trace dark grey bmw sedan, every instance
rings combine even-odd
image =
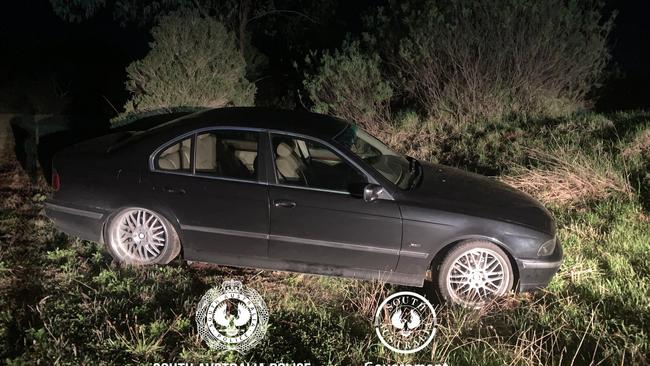
[[[59,152],[53,159],[53,193],[46,203],[46,213],[61,231],[102,244],[118,262],[135,265],[166,264],[181,254],[185,260],[211,262],[218,264],[371,279],[412,286],[431,284],[446,301],[475,308],[512,290],[531,290],[546,286],[561,264],[562,253],[552,215],[539,203],[527,195],[495,180],[444,166],[432,164],[401,155],[355,125],[325,115],[254,108],[225,108],[194,113],[141,132],[118,132],[74,145]]]

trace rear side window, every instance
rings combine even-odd
[[[156,160],[156,168],[165,171],[186,172],[191,173],[191,138],[187,138],[168,147],[161,153]]]
[[[258,180],[257,162],[259,133],[248,131],[235,131],[219,130],[198,134],[196,139],[195,168],[195,174],[247,180]]]

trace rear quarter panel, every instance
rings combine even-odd
[[[69,204],[90,209],[105,211],[112,211],[126,204],[137,197],[142,197],[141,174],[147,163],[147,157],[141,151],[147,147],[139,145],[127,146],[116,151],[108,152],[108,146],[99,139],[90,141],[65,149],[54,156],[53,167],[59,174],[61,182],[61,187],[59,191],[53,193],[52,201],[62,204]],[[98,147],[91,148],[94,142]]]

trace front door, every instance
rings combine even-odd
[[[168,206],[178,219],[182,233],[184,256],[188,259],[218,262],[225,256],[251,256],[266,257],[268,248],[269,219],[267,186],[259,181],[259,161],[257,157],[259,138],[259,133],[254,131],[222,130],[200,132],[184,141],[176,143],[165,149],[155,158],[156,165],[153,177],[157,194],[162,202]]]
[[[400,211],[395,201],[381,200],[366,202],[361,198],[350,194],[351,188],[361,186],[367,181],[364,174],[330,147],[316,141],[284,135],[273,135],[272,139],[277,183],[269,188],[271,204],[271,232],[269,246],[269,256],[276,259],[335,267],[357,268],[368,270],[393,270],[397,264],[401,243],[402,229]]]

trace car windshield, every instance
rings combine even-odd
[[[345,146],[353,153],[365,161],[384,177],[402,189],[408,189],[413,183],[419,171],[419,165],[416,160],[393,151],[380,141],[359,127],[351,125],[338,135],[335,140]]]

